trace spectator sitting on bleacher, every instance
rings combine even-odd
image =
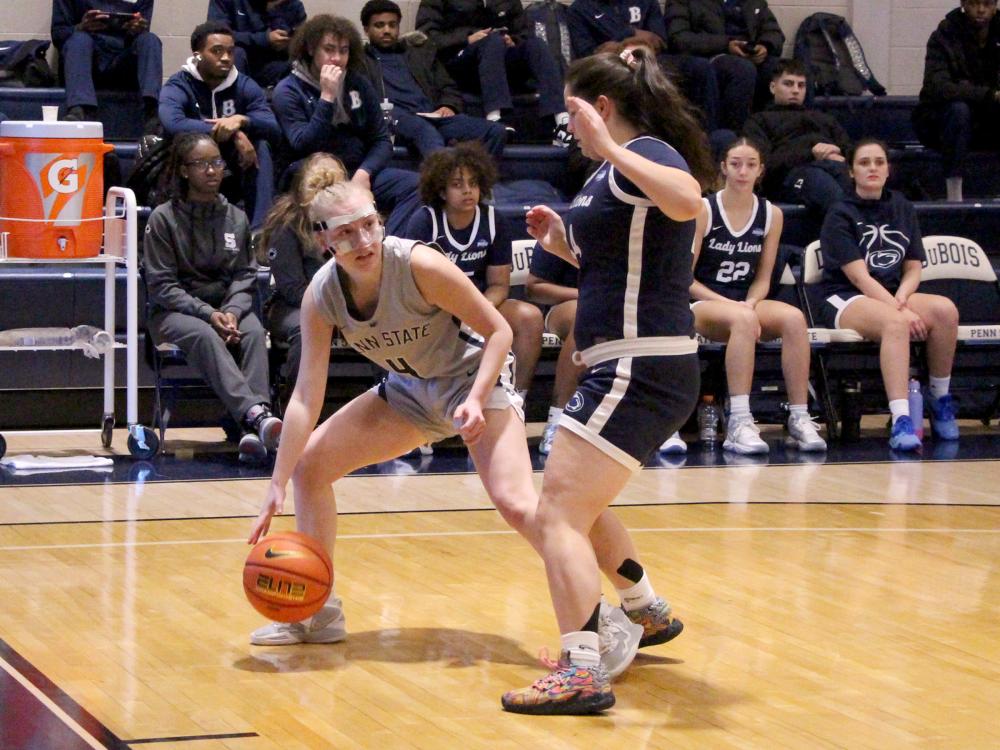
[[[765,0],[666,0],[665,16],[668,43],[671,51],[708,58],[716,72],[720,94],[721,127],[740,132],[755,103],[760,108],[768,102],[768,86],[783,48],[785,37],[776,18]]]
[[[334,184],[348,179],[344,166],[331,154],[319,152],[305,159],[293,178],[290,190],[276,201],[264,225],[260,246],[264,256],[258,259],[269,266],[274,288],[266,309],[266,320],[273,344],[287,346],[287,354],[282,373],[288,385],[288,393],[294,387],[301,359],[301,338],[300,315],[303,297],[312,278],[331,256],[316,243],[307,207],[318,192]]]
[[[914,127],[922,143],[943,153],[948,201],[961,201],[963,197],[963,163],[970,147],[995,151],[1000,149],[997,130],[1000,125],[1000,19],[997,15],[997,0],[962,0],[961,7],[950,11],[931,35],[927,43],[923,84],[920,93],[920,102],[913,115]]]
[[[263,88],[273,86],[290,72],[290,62],[288,58],[289,43],[295,31],[306,19],[306,12],[301,0],[210,0],[207,19],[224,23],[233,29],[236,45],[235,66],[242,73],[253,79]]]
[[[215,142],[208,133],[184,133],[173,140],[168,168],[172,186],[171,199],[153,210],[144,233],[144,267],[152,309],[148,328],[156,344],[173,343],[184,352],[189,363],[206,379],[244,433],[239,443],[240,460],[259,462],[278,446],[282,422],[270,413],[269,382],[265,330],[254,312],[257,266],[250,252],[250,229],[246,214],[219,194],[225,163]]]
[[[742,137],[728,148],[721,165],[725,188],[706,197],[697,221],[693,249],[694,280],[690,289],[697,333],[712,341],[726,342],[725,361],[730,409],[723,449],[742,454],[768,453],[768,445],[761,439],[750,409],[750,394],[754,372],[756,341],[781,339],[781,357],[789,404],[787,445],[802,451],[822,451],[827,448],[808,412],[808,383],[810,367],[810,348],[805,317],[800,309],[768,297],[783,226],[782,210],[754,194],[754,189],[765,168],[760,147]],[[671,440],[660,451],[670,452]]]
[[[849,172],[844,155],[850,144],[849,136],[834,116],[804,106],[807,83],[806,70],[799,60],[785,59],[778,62],[770,88],[774,101],[767,109],[751,116],[744,129],[744,134],[765,148],[768,167],[763,180],[763,192],[769,199],[803,204],[821,218],[830,206],[851,191]]]
[[[352,23],[344,18],[322,14],[309,19],[300,27],[292,41],[290,52],[293,62],[292,72],[275,87],[272,105],[285,136],[288,161],[296,161],[318,151],[330,152],[339,158],[352,175],[350,180],[373,192],[381,210],[390,212],[385,225],[389,234],[399,235],[413,212],[419,205],[417,173],[388,166],[392,153],[392,144],[377,94],[364,75],[364,54],[360,35]]]
[[[157,118],[158,98],[162,81],[162,47],[160,39],[149,31],[155,0],[53,0],[51,37],[58,50],[62,64],[66,90],[64,119],[71,121],[97,120],[98,102],[94,84],[116,89],[137,87],[143,99],[144,113],[143,133],[156,133],[160,129]]]
[[[573,361],[576,345],[573,331],[575,322],[578,296],[578,269],[559,257],[536,246],[531,258],[529,273],[526,285],[527,298],[535,303],[549,306],[544,318],[545,330],[559,337],[562,344],[556,363],[552,395],[546,423],[538,449],[540,454],[546,455],[550,452],[564,408],[576,390],[579,374],[584,368]]]
[[[399,33],[401,9],[393,0],[368,0],[361,12],[361,22],[369,41],[365,46],[365,63],[368,76],[383,100],[392,103],[391,118],[397,144],[414,147],[422,158],[452,142],[477,140],[483,142],[490,154],[499,158],[506,142],[506,130],[502,124],[462,114],[463,101],[454,81],[436,55],[436,50],[422,32],[414,32],[401,39]]]
[[[955,408],[949,389],[957,336],[958,312],[952,300],[939,295],[917,293],[925,253],[914,206],[898,192],[885,190],[889,169],[886,145],[874,139],[862,139],[854,148],[849,161],[856,191],[829,210],[821,231],[821,248],[823,264],[821,319],[826,327],[852,329],[868,340],[880,341],[881,370],[892,416],[890,448],[909,452],[922,446],[911,418],[922,420],[924,415],[909,415],[908,398],[910,340],[926,341],[927,362],[930,375],[928,404],[935,438],[947,440],[959,439]]]
[[[509,298],[512,265],[511,252],[511,234],[504,217],[482,201],[490,199],[497,172],[493,160],[477,142],[466,142],[449,149],[437,151],[424,160],[420,177],[420,196],[425,205],[413,215],[403,236],[437,247],[464,272],[507,321],[513,332],[512,350],[515,358],[515,387],[523,399],[530,386],[541,351],[543,327],[542,311],[533,304]]]
[[[247,76],[240,74],[233,64],[235,46],[233,32],[223,23],[211,21],[197,26],[191,35],[190,44],[193,53],[181,70],[170,78],[161,90],[159,114],[166,136],[187,132],[209,133],[219,146],[231,177],[224,181],[222,191],[231,202],[243,201],[254,231],[260,228],[273,201],[274,183],[272,147],[280,143],[281,130],[260,86]]]
[[[574,58],[585,57],[597,52],[620,51],[620,45],[631,46],[642,44],[651,48],[657,55],[662,67],[674,77],[687,98],[703,112],[707,130],[712,131],[718,128],[719,116],[719,89],[715,72],[709,61],[701,57],[684,54],[667,54],[666,28],[658,0],[574,0],[566,12]]]
[[[538,115],[554,117],[553,145],[566,146],[572,140],[567,128],[569,120],[564,101],[562,76],[545,42],[535,36],[527,21],[521,0],[421,0],[416,19],[417,29],[427,34],[438,50],[438,55],[460,86],[467,90],[481,93],[486,120],[499,121],[504,110],[512,110],[511,81],[534,80],[539,95]]]

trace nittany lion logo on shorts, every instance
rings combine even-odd
[[[584,405],[584,400],[581,394],[577,391],[573,395],[564,408],[564,411],[573,413],[580,411]]]

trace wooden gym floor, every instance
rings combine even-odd
[[[501,692],[540,677],[537,649],[557,650],[558,641],[540,560],[492,511],[474,474],[348,477],[338,485],[341,525],[335,565],[351,636],[342,644],[262,648],[248,646],[247,634],[263,622],[243,598],[240,576],[249,524],[264,494],[264,480],[0,487],[0,749],[152,748],[164,750],[363,748],[975,748],[1000,748],[1000,725],[993,718],[1000,698],[1000,461],[971,461],[644,469],[624,491],[619,508],[659,592],[668,597],[686,627],[677,641],[644,651],[615,685],[618,705],[602,717],[552,718],[507,715],[498,707]],[[11,453],[38,451],[39,437],[7,434]],[[93,438],[69,435],[62,447],[91,450]],[[292,529],[295,520],[286,516],[275,528]]]

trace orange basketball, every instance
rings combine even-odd
[[[329,556],[316,539],[298,532],[282,532],[267,536],[258,542],[249,554],[244,567],[243,580],[246,596],[255,609],[269,619],[282,622],[296,622],[306,619],[320,610],[330,594],[333,583],[333,567]]]

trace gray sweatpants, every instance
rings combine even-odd
[[[239,328],[242,335],[240,344],[229,347],[207,321],[177,311],[155,314],[149,325],[155,342],[176,344],[185,354],[188,361],[208,382],[234,420],[242,426],[246,414],[250,408],[258,404],[269,404],[268,363],[264,328],[255,314],[250,313],[240,321]]]

